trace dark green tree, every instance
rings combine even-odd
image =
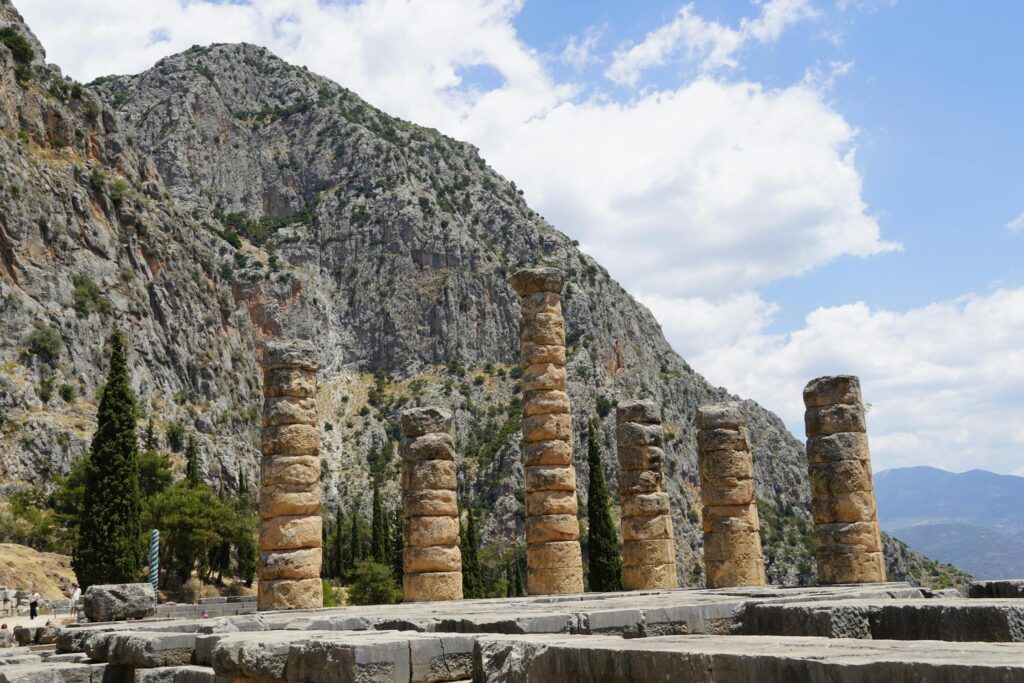
[[[151,416],[148,420],[146,429],[143,436],[143,450],[148,451],[154,451],[158,449],[158,444],[156,439],[154,423]]]
[[[393,513],[391,563],[393,575],[398,585],[402,585],[404,576],[404,518],[402,505],[400,504],[395,508]]]
[[[358,499],[353,502],[351,517],[351,521],[349,542],[348,565],[348,573],[352,575],[363,556],[361,534],[362,520],[358,510]]]
[[[138,580],[143,551],[141,518],[142,508],[138,463],[138,438],[136,424],[136,402],[127,365],[122,333],[115,327],[110,337],[110,365],[97,416],[97,427],[92,440],[85,482],[81,523],[73,565],[79,583],[83,590],[94,584],[117,583],[130,583]]]
[[[364,560],[359,563],[354,572],[353,579],[349,585],[349,602],[356,605],[383,604],[397,603],[401,596],[401,592],[396,583],[388,565],[378,563],[371,560]]]
[[[198,460],[198,451],[194,435],[190,435],[188,439],[185,451],[186,459],[186,479],[192,487],[198,486],[201,482]]]
[[[589,586],[591,591],[602,592],[623,590],[622,561],[615,525],[611,514],[607,489],[597,436],[597,429],[592,419],[588,425],[588,456],[590,477],[588,491],[588,519],[589,523],[588,562]]]
[[[371,555],[374,561],[381,564],[390,565],[390,554],[391,548],[388,519],[381,500],[379,480],[375,478],[373,484],[372,524],[371,529]]]
[[[479,556],[479,543],[472,508],[467,508],[467,522],[465,527],[460,530],[460,547],[462,559],[463,577],[463,592],[464,598],[484,598],[485,594],[482,572]]]
[[[333,531],[333,563],[333,570],[332,577],[341,580],[344,568],[344,539],[343,534],[344,518],[341,506],[339,505],[335,512],[335,519]]]
[[[517,558],[515,565],[515,572],[514,576],[515,582],[515,596],[525,596],[526,592],[524,586],[520,563]]]

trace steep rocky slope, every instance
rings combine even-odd
[[[711,386],[670,349],[656,321],[594,262],[526,205],[514,184],[495,174],[473,147],[378,112],[346,89],[251,45],[215,45],[172,56],[137,76],[107,77],[81,89],[64,80],[38,56],[25,82],[10,51],[0,47],[1,94],[7,109],[2,125],[0,240],[3,269],[4,428],[0,478],[14,482],[46,480],[84,450],[90,431],[93,397],[102,377],[102,337],[113,320],[129,330],[134,343],[136,386],[160,428],[180,420],[202,436],[208,477],[233,488],[239,467],[255,475],[260,339],[300,336],[316,341],[322,366],[320,403],[325,443],[324,485],[329,508],[363,501],[371,461],[396,471],[395,417],[405,404],[439,403],[453,408],[464,498],[484,513],[486,541],[507,550],[523,541],[522,471],[518,453],[517,344],[518,303],[506,280],[519,266],[544,262],[569,273],[565,299],[580,492],[585,499],[588,474],[580,436],[591,416],[600,417],[608,481],[616,482],[611,405],[619,398],[649,396],[664,404],[668,489],[673,501],[681,578],[688,585],[702,581],[693,417],[698,404],[730,398],[727,390]],[[746,400],[772,580],[794,582],[812,579],[803,448],[775,415]],[[58,330],[65,345],[49,371],[24,343],[36,318]],[[41,379],[49,372],[75,385],[81,399],[40,401]],[[6,0],[0,0],[0,23],[13,22],[29,35]]]

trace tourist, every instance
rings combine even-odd
[[[76,622],[78,619],[79,603],[81,596],[81,589],[77,583],[72,583],[73,589],[70,596],[70,616],[74,618]]]
[[[30,620],[34,620],[38,614],[38,606],[41,596],[38,592],[33,589],[33,590],[29,597],[30,616]]]

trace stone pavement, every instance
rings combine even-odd
[[[0,683],[219,683],[385,681],[399,682],[568,680],[779,681],[826,680],[838,683],[869,681],[1024,681],[1024,601],[955,598],[950,591],[933,592],[899,583],[794,588],[756,587],[736,589],[644,591],[265,612],[209,619],[150,620],[63,627],[52,650],[18,648],[0,654]]]

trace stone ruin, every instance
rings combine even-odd
[[[264,401],[261,466],[258,605],[261,610],[315,608],[323,605],[322,585],[320,575],[322,559],[322,520],[319,514],[322,498],[320,483],[320,435],[317,421],[315,348],[309,341],[270,342],[267,346],[264,367]]]
[[[573,461],[573,436],[571,406],[567,390],[565,331],[560,298],[563,281],[562,272],[553,269],[538,268],[520,271],[511,278],[511,285],[522,298],[522,314],[520,332],[523,401],[522,406],[523,419],[522,438],[526,504],[527,592],[532,595],[583,593],[584,589],[576,494],[576,476]]]
[[[766,579],[759,532],[760,526],[756,504],[752,459],[746,417],[736,402],[700,407],[697,413],[698,465],[702,505],[706,583],[709,588],[765,585]]]
[[[623,583],[627,590],[669,589],[678,587],[678,580],[672,519],[668,495],[662,490],[664,457],[660,407],[652,401],[627,401],[619,404],[616,411],[616,423],[617,453],[620,466],[620,489],[622,516],[623,558]]]
[[[866,430],[865,414],[858,377],[850,375],[817,378],[808,383],[803,392],[807,446],[819,584],[883,582],[886,578]]]
[[[457,483],[454,442],[449,432],[451,416],[445,411],[435,408],[413,408],[402,413],[401,424],[404,437],[401,446],[402,463],[403,543],[403,595],[406,602],[457,600],[463,597],[461,552],[459,547],[460,531],[457,501]]]

